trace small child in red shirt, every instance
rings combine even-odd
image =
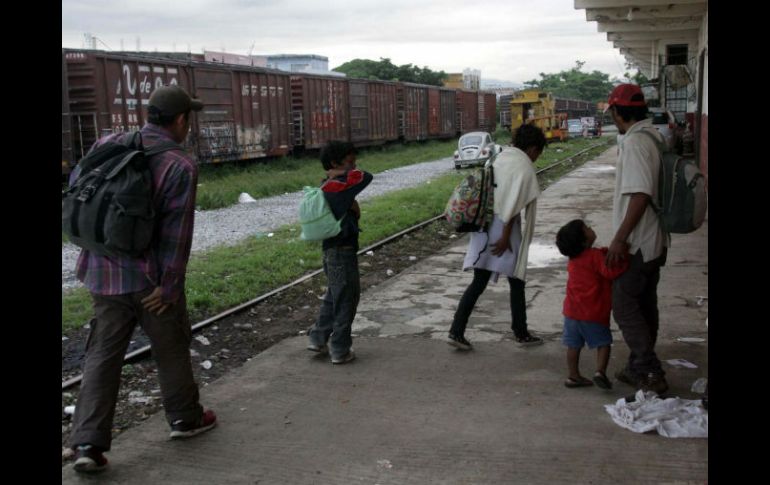
[[[612,337],[609,326],[612,297],[612,281],[625,271],[628,265],[627,259],[620,265],[611,269],[606,266],[605,262],[607,247],[593,248],[596,237],[595,232],[581,220],[577,219],[566,224],[557,233],[556,244],[561,254],[569,257],[566,295],[563,306],[564,328],[562,341],[567,348],[567,359],[569,374],[564,386],[571,388],[595,385],[603,389],[611,389],[612,385],[606,375]],[[597,348],[597,369],[592,381],[580,375],[579,368],[579,358],[581,350],[585,344],[591,349]]]

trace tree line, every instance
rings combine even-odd
[[[605,101],[615,85],[621,81],[597,70],[590,72],[583,71],[584,61],[577,60],[574,66],[570,69],[551,74],[539,73],[540,79],[533,79],[524,83],[526,88],[534,88],[551,93],[556,97],[575,99],[593,102]],[[380,58],[379,62],[366,59],[355,59],[345,63],[332,70],[343,73],[352,78],[370,79],[407,82],[422,84],[441,86],[448,76],[445,71],[434,71],[425,66],[421,68],[412,64],[406,64],[399,66],[394,65],[389,58]],[[632,76],[625,72],[625,82],[645,83],[647,79],[639,72]]]

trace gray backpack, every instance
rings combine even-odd
[[[143,148],[140,131],[119,140],[107,142],[92,150],[79,162],[80,173],[71,186],[62,192],[62,230],[74,244],[100,255],[139,257],[150,247],[155,227],[155,212],[153,206],[153,183],[148,159],[156,154],[175,149],[183,149],[180,145],[170,142],[162,142],[147,150]]]
[[[668,150],[664,143],[660,142],[655,135],[647,130],[639,131],[652,138],[658,147],[661,157],[661,161],[658,192],[658,200],[653,201],[653,208],[660,218],[664,232],[683,234],[693,232],[701,226],[705,218],[707,207],[707,194],[705,188],[705,179],[694,160],[682,157]]]

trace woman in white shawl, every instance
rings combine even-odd
[[[476,302],[485,289],[491,277],[495,283],[501,274],[508,278],[510,289],[510,304],[514,337],[520,345],[535,345],[544,343],[541,339],[530,334],[527,329],[524,287],[529,246],[532,239],[535,220],[537,198],[540,192],[533,165],[544,149],[546,141],[542,130],[535,125],[525,124],[518,128],[514,136],[514,147],[498,154],[494,161],[494,218],[487,232],[481,231],[470,234],[470,242],[463,265],[464,271],[473,268],[474,278],[460,300],[449,334],[449,344],[463,350],[470,350],[473,346],[463,337],[468,320]],[[524,231],[522,235],[521,214],[524,210]]]

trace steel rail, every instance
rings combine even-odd
[[[193,332],[206,327],[229,316],[244,310],[297,285],[323,272],[322,268],[318,269],[282,286],[248,301],[195,324],[191,328]],[[412,226],[364,248],[359,250],[357,254],[361,255],[371,250],[375,249],[438,220],[444,218],[443,213]],[[563,160],[554,163],[536,172],[538,174],[562,164],[588,151],[601,146],[605,144],[596,144]],[[130,361],[151,351],[151,346],[147,345],[125,355],[124,362]],[[79,383],[82,379],[82,374],[62,382],[62,391]]]

